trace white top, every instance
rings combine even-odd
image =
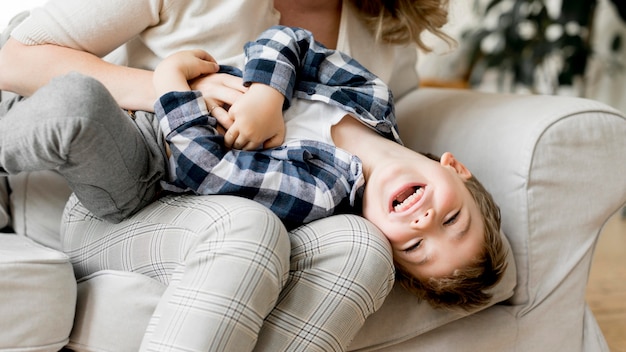
[[[279,23],[280,15],[274,8],[272,0],[206,0],[202,1],[156,0],[50,0],[43,6],[32,10],[31,16],[13,31],[12,36],[20,42],[30,45],[50,43],[86,51],[115,63],[138,68],[153,69],[162,59],[179,50],[200,48],[207,51],[221,64],[243,67],[243,44],[254,39],[264,30]],[[356,10],[348,1],[344,0],[337,48],[354,58],[388,84],[397,98],[417,86],[416,60],[417,50],[413,45],[401,46],[377,43],[358,17]]]
[[[301,99],[293,99],[290,107],[284,112],[285,128],[285,139],[283,144],[287,144],[292,141],[313,140],[321,142],[335,146],[331,133],[331,127],[341,121],[344,116],[349,115],[346,111],[338,107],[320,101],[316,101]]]

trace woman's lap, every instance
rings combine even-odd
[[[229,234],[228,218],[240,223],[250,220],[250,226],[239,236],[249,242],[275,243],[274,251],[269,247],[259,266],[271,267],[269,257],[275,256],[273,268],[284,267],[269,275],[273,280],[267,281],[267,272],[247,273],[253,277],[244,278],[244,272],[225,276],[241,280],[270,282],[264,288],[262,308],[253,308],[254,313],[230,312],[232,316],[240,315],[229,328],[227,321],[217,321],[238,338],[224,340],[224,332],[217,337],[204,336],[211,349],[253,346],[258,333],[257,350],[267,351],[288,350],[324,351],[345,349],[363,323],[367,316],[379,308],[393,284],[393,269],[389,245],[377,229],[361,217],[345,215],[320,220],[296,229],[289,234],[291,249],[285,247],[286,236],[283,227],[279,230],[259,224],[257,220],[271,217],[264,213],[257,217],[245,215],[260,205],[241,198],[218,196],[168,196],[159,200],[136,215],[119,224],[106,223],[94,217],[73,196],[66,208],[63,241],[65,250],[72,259],[79,278],[95,271],[109,269],[139,272],[167,284],[173,281],[153,318],[146,339],[161,336],[174,329],[181,331],[180,322],[174,327],[160,322],[179,321],[181,315],[188,314],[180,310],[181,304],[170,297],[181,297],[180,292],[190,292],[190,288],[181,289],[180,282],[188,269],[183,259],[195,250],[211,254],[220,241],[232,243],[231,249],[242,245],[233,236],[225,236],[216,242],[206,238],[201,241],[195,233],[206,232],[205,226]],[[225,260],[226,265],[214,274],[204,273],[203,277],[220,276],[237,265]],[[279,233],[273,241],[260,240],[268,232]],[[241,322],[249,326],[263,325],[256,333],[248,328],[241,330]],[[197,324],[196,320],[213,321],[196,317],[190,320]],[[263,322],[256,316],[269,314]],[[290,264],[285,262],[290,249],[291,255]],[[208,331],[220,330],[207,326]],[[281,280],[279,270],[285,270]],[[196,279],[189,279],[193,286]],[[241,313],[247,317],[242,321]],[[195,271],[200,274],[206,269]]]
[[[79,278],[100,270],[118,270],[138,272],[167,284],[167,289],[152,318],[142,346],[142,350],[168,350],[170,345],[197,351],[222,350],[251,350],[264,318],[274,306],[288,275],[289,244],[286,231],[280,222],[269,210],[249,200],[230,196],[179,196],[165,196],[119,224],[107,223],[95,217],[72,196],[66,207],[61,239],[64,251],[69,255]],[[198,328],[205,333],[197,334]]]
[[[390,246],[386,239],[378,229],[368,221],[361,217],[353,215],[337,215],[310,223],[290,232],[291,250],[290,276],[286,286],[281,292],[278,303],[263,326],[256,349],[260,351],[338,351],[345,350],[363,324],[366,318],[380,307],[393,286],[394,272]]]

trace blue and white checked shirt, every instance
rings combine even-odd
[[[174,179],[163,183],[164,189],[179,192],[191,191],[197,194],[230,194],[242,196],[259,202],[275,212],[289,228],[334,214],[358,212],[364,181],[361,162],[359,158],[331,145],[317,141],[301,140],[270,149],[253,151],[233,150],[224,147],[223,136],[216,131],[217,120],[209,114],[200,91],[166,93],[155,104],[155,111],[172,154],[170,161],[175,168]],[[266,30],[256,41],[245,45],[246,62],[243,74],[244,83],[248,85],[254,82],[270,85],[286,96],[284,108],[288,108],[293,98],[321,101],[341,108],[356,117],[386,138],[402,143],[398,135],[391,92],[383,82],[353,59],[337,51],[327,49],[313,40],[311,33],[302,29],[278,26]],[[241,75],[237,68],[225,67],[223,71]]]

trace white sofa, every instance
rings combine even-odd
[[[370,317],[351,345],[350,351],[609,351],[605,340],[585,300],[585,290],[594,249],[601,230],[608,218],[626,203],[626,119],[620,113],[601,103],[583,99],[546,96],[523,96],[424,88],[400,100],[397,107],[400,127],[406,145],[419,151],[438,153],[451,150],[482,180],[501,206],[504,232],[510,243],[513,257],[507,276],[495,290],[494,305],[480,311],[466,314],[436,311],[396,287],[381,309]],[[50,248],[59,248],[58,230],[62,210],[69,193],[62,179],[49,171],[9,177],[0,189],[0,223],[11,225],[15,234],[0,234],[0,351],[56,351],[65,345],[75,351],[136,351],[148,319],[164,288],[161,284],[136,274],[108,271],[98,273],[76,284],[66,256]],[[168,209],[187,219],[193,218],[195,208]],[[148,212],[167,207],[164,202],[157,202],[136,217],[140,220]],[[178,225],[194,231],[196,224],[185,222]]]

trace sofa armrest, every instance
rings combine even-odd
[[[525,306],[517,312],[522,315],[548,300],[562,307],[565,303],[578,314],[584,309],[584,295],[591,259],[598,235],[607,219],[626,202],[626,120],[619,112],[599,102],[570,97],[494,94],[463,90],[424,88],[411,93],[397,103],[398,122],[404,144],[414,150],[439,154],[449,150],[470,169],[492,194],[501,207],[504,230],[512,246],[517,268],[517,287],[509,304]],[[562,313],[559,319],[568,319]]]

